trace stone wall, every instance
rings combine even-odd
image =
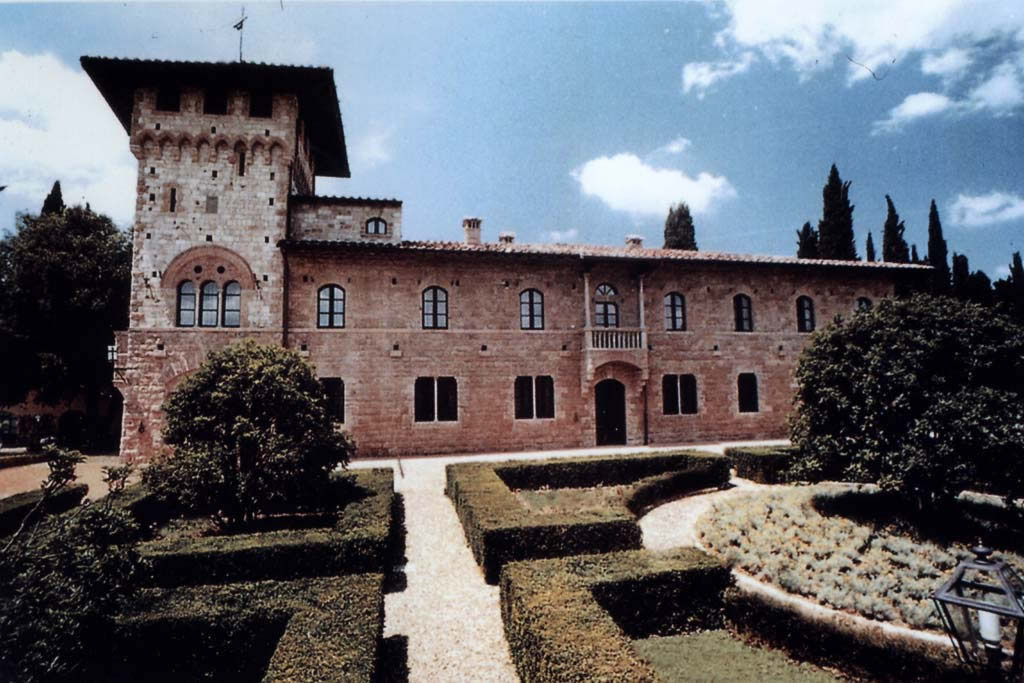
[[[335,197],[293,197],[290,206],[291,215],[290,238],[304,240],[353,241],[400,243],[402,238],[401,214],[403,204],[397,200],[381,200]],[[387,223],[387,233],[368,234],[367,223],[371,218],[381,218]]]

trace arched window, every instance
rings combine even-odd
[[[796,306],[798,329],[799,332],[812,332],[815,328],[815,317],[813,300],[807,296],[800,296],[796,302]]]
[[[433,286],[425,289],[422,295],[422,325],[424,329],[448,329],[448,294],[442,287]]]
[[[240,327],[241,299],[241,288],[238,282],[233,281],[226,284],[223,291],[222,316],[222,326],[227,327]]]
[[[594,324],[598,327],[619,327],[617,302],[603,301],[599,300],[595,302],[595,319]],[[611,284],[603,283],[597,287],[595,294],[597,299],[617,296],[617,291]]]
[[[366,234],[376,234],[383,235],[388,233],[387,222],[383,219],[379,217],[372,217],[366,223]]]
[[[343,328],[345,324],[345,291],[341,286],[331,284],[321,287],[318,291],[318,328]]]
[[[199,326],[204,327],[216,327],[218,323],[218,310],[219,296],[218,287],[215,282],[209,281],[201,286]]]
[[[194,284],[190,281],[183,281],[178,287],[177,295],[176,320],[177,326],[184,327],[191,327],[195,325],[196,319],[196,293]]]
[[[752,303],[750,297],[744,294],[738,294],[733,297],[735,321],[735,330],[741,332],[749,332],[753,331]]]
[[[543,295],[539,290],[534,289],[527,289],[520,293],[520,305],[521,329],[544,329],[544,324]]]
[[[859,297],[856,302],[856,311],[870,311],[873,306],[871,299],[864,297]]]
[[[685,300],[683,296],[676,292],[668,293],[664,298],[665,312],[665,329],[671,331],[686,331],[686,317]]]

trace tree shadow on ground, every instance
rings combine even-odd
[[[394,635],[383,639],[379,659],[375,683],[407,683],[409,679],[408,658],[408,636],[402,635]]]
[[[404,570],[407,561],[406,554],[406,539],[407,533],[405,519],[405,513],[404,496],[400,493],[395,493],[392,503],[392,521],[387,562],[388,570],[385,576],[384,587],[384,593],[392,593],[404,591],[407,586],[407,577]]]

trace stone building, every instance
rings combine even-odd
[[[294,349],[310,361],[325,384],[336,419],[355,439],[361,455],[441,453],[784,437],[797,357],[816,326],[887,296],[928,272],[920,266],[814,260],[644,248],[639,238],[629,236],[624,247],[520,244],[508,233],[494,243],[482,242],[480,218],[464,218],[465,242],[403,241],[400,200],[316,196],[316,176],[349,177],[346,146],[331,69],[243,63],[170,62],[83,57],[81,63],[128,132],[132,151],[139,163],[130,328],[118,335],[116,382],[125,399],[120,453],[129,460],[147,459],[160,449],[161,403],[177,383],[200,365],[209,351],[245,337]]]

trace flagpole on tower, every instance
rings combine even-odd
[[[241,10],[241,17],[239,21],[233,25],[233,28],[239,31],[239,62],[243,62],[243,54],[242,50],[243,46],[244,24],[247,18],[244,9],[244,4]]]

